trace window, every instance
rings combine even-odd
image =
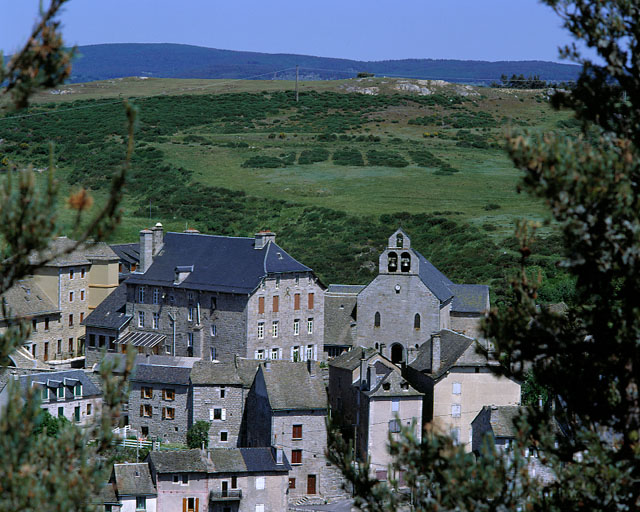
[[[275,289],[279,289],[280,281],[280,277],[278,276],[276,276],[275,283]]]
[[[216,297],[211,297],[210,300],[210,308],[211,310],[215,310],[217,307],[217,301]]]
[[[307,332],[309,335],[313,334],[313,318],[309,318],[307,322]]]
[[[91,347],[95,347],[95,334],[89,334],[89,346]]]
[[[152,328],[154,329],[158,329],[159,327],[159,322],[160,316],[158,312],[154,312],[152,315]]]
[[[101,348],[105,346],[105,336],[103,335],[99,335],[99,347]]]
[[[149,404],[143,404],[141,405],[140,406],[140,416],[143,417],[152,417],[152,406]]]
[[[391,406],[391,411],[394,412],[398,412],[399,410],[399,399],[392,399]]]
[[[83,387],[82,388],[82,383],[78,382],[74,387],[74,397],[82,397]]]
[[[299,319],[295,319],[293,325],[293,333],[295,336],[299,335],[300,327],[300,321]]]
[[[115,337],[111,336],[109,336],[109,349],[110,351],[114,351],[116,350],[115,341]],[[124,345],[123,346],[124,348]]]
[[[211,361],[215,361],[216,359],[216,351],[215,347],[210,347],[210,355]]]
[[[83,322],[84,320],[84,312],[80,312],[80,322]]]
[[[228,440],[228,432],[226,431],[221,431],[220,434],[220,442],[227,442]]]
[[[216,324],[211,324],[210,331],[212,337],[215,337],[217,334],[217,328]]]
[[[154,288],[153,292],[153,296],[152,301],[153,299],[153,304],[159,304],[160,302],[160,289],[158,288]]]
[[[210,420],[226,420],[226,409],[222,408],[213,408],[215,409],[210,409]]]
[[[151,399],[153,395],[153,391],[151,387],[143,387],[145,386],[141,387],[141,398],[146,399]]]
[[[291,360],[295,362],[301,361],[300,360],[300,347],[298,346],[293,346],[291,350]]]
[[[257,328],[257,333],[258,339],[264,339],[264,322],[259,322]]]
[[[188,301],[189,303],[193,302],[193,298],[194,298],[193,292],[188,292]]]
[[[37,332],[37,319],[32,319],[32,330],[33,332]]]
[[[308,345],[306,349],[306,360],[313,360],[314,358],[314,345]]]
[[[461,405],[459,404],[452,404],[451,409],[451,416],[454,417],[461,417]]]
[[[459,444],[460,442],[460,429],[459,427],[455,427],[451,429],[451,437],[453,438],[454,444]]]
[[[187,340],[188,348],[192,348],[193,346],[193,332],[188,332],[187,335]]]
[[[421,319],[420,315],[416,313],[414,317],[414,329],[420,329],[421,327]]]
[[[69,279],[72,280],[74,279],[74,269],[70,269],[69,272]]]
[[[139,288],[138,286],[138,302],[140,303],[144,303],[144,287],[140,286]]]
[[[60,354],[62,353],[62,340],[60,339],[58,340],[57,341],[57,353]]]
[[[45,317],[44,322],[44,329],[45,331],[49,331],[49,317]]]
[[[396,419],[393,419],[389,421],[389,432],[392,433],[399,433],[400,431],[400,421]]]
[[[275,313],[279,312],[279,296],[275,295],[273,298],[272,311]]]
[[[295,489],[296,487],[296,479],[294,478],[289,478],[289,489]]]
[[[264,314],[265,306],[265,298],[263,297],[259,297],[258,300],[258,313],[260,314]]]
[[[292,439],[302,439],[302,427],[304,427],[300,424],[296,425],[292,425]]]
[[[262,360],[266,357],[265,356],[264,349],[260,349],[255,351],[255,359]]]
[[[138,314],[138,327],[144,327],[145,321],[145,316],[143,311],[139,311]]]
[[[293,449],[291,453],[291,464],[302,464],[302,450],[300,449]]]
[[[220,386],[219,391],[219,395],[220,399],[224,399],[226,395],[226,387],[224,386]]]
[[[68,339],[68,350],[71,354],[73,352],[74,348],[74,338],[72,337]]]
[[[272,336],[273,338],[277,338],[278,336],[278,328],[279,322],[277,321],[273,321],[272,324]]]
[[[256,490],[263,490],[265,487],[265,477],[256,477],[255,482],[255,486]]]
[[[137,496],[136,499],[136,510],[146,510],[146,497],[142,496]]]
[[[81,416],[81,411],[80,406],[76,406],[74,409],[74,421],[77,422],[75,423],[80,422]]]
[[[80,291],[80,300],[83,301],[85,300],[85,291],[84,289]]]
[[[85,278],[85,269],[83,266],[81,269],[81,278]]]
[[[271,353],[271,359],[274,360],[280,359],[280,352],[278,348],[272,348]]]
[[[454,382],[452,386],[452,393],[456,395],[460,395],[461,393],[461,383],[457,382]]]
[[[31,351],[33,358],[36,358],[37,348],[36,344],[35,343],[31,345]]]
[[[166,388],[162,390],[163,395],[163,399],[169,401],[174,401],[175,399],[175,389]]]
[[[296,275],[295,278],[295,285],[296,287],[299,286],[299,282],[300,278],[299,275]]]
[[[189,481],[189,477],[188,473],[183,473],[181,479],[181,484],[184,485],[188,485]]]
[[[69,293],[69,302],[73,302],[74,294],[73,290],[72,292],[71,290]]]
[[[294,310],[299,310],[300,308],[300,293],[295,293],[294,296]]]
[[[68,319],[69,323],[69,327],[72,327],[74,324],[73,314],[69,314]]]
[[[314,293],[310,292],[308,295],[308,309],[311,310],[314,308]]]
[[[162,419],[170,420],[174,420],[175,418],[175,408],[167,407],[163,407],[162,410]]]
[[[263,512],[265,511],[264,504],[256,504],[255,508],[255,512]]]
[[[193,321],[194,313],[194,309],[193,307],[189,307],[188,310],[187,320],[189,321]]]
[[[376,312],[374,316],[374,327],[380,327],[381,321],[380,313],[378,312]]]
[[[180,483],[180,475],[176,474],[174,474],[173,477],[173,483],[176,484]]]
[[[86,414],[87,416],[91,416],[92,414],[92,405],[91,403],[87,403],[86,408]]]
[[[231,481],[231,488],[233,489],[237,489],[238,485],[237,480],[237,476],[232,476]]]

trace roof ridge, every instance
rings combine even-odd
[[[172,234],[193,236],[194,235],[211,237],[218,238],[236,239],[251,240],[254,238],[252,237],[228,236],[226,235],[218,235],[202,233],[194,233],[174,232],[168,232],[164,235]]]

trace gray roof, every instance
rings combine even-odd
[[[190,449],[188,450],[166,451],[152,451],[148,457],[155,471],[159,473],[193,472],[198,473],[206,473],[212,470],[212,465],[203,454],[200,449]]]
[[[92,260],[117,260],[118,256],[105,242],[86,242],[74,249],[77,242],[66,237],[60,237],[51,241],[47,249],[39,253],[35,253],[30,256],[30,262],[36,263],[46,260],[51,260],[46,263],[47,266],[64,266],[83,265],[90,264]]]
[[[454,298],[452,304],[451,312],[466,313],[476,313],[481,314],[487,311],[489,303],[489,287],[486,285],[465,285],[467,284],[458,285],[454,284],[449,287],[454,294]]]
[[[35,282],[32,277],[19,281],[1,296],[2,300],[6,305],[8,309],[9,316],[5,318],[2,313],[2,309],[0,307],[0,320],[41,316],[41,315],[59,313],[60,311],[53,303],[39,286]]]
[[[236,366],[233,362],[229,363],[225,363],[204,361],[198,361],[193,366],[190,377],[193,385],[236,385],[240,386],[244,383],[239,376]]]
[[[355,340],[355,323],[354,314],[357,303],[357,294],[339,295],[333,295],[327,292],[324,299],[324,345],[331,345],[352,346]]]
[[[102,395],[102,391],[85,372],[84,370],[79,369],[77,370],[71,370],[48,372],[31,373],[27,375],[23,375],[19,377],[21,387],[25,390],[29,387],[34,385],[45,386],[51,388],[65,387],[65,399],[69,399],[74,397],[74,392],[73,387],[78,382],[82,384],[82,397],[96,397]]]
[[[307,362],[293,362],[276,360],[270,362],[268,371],[263,364],[259,370],[263,375],[267,390],[268,398],[272,410],[314,410],[327,408],[327,396],[320,370],[315,362],[310,363],[315,366],[315,376],[311,376],[307,366]]]
[[[379,379],[373,388],[365,392],[369,397],[406,397],[404,396],[419,397],[424,395],[415,389],[403,378],[399,369],[390,371],[385,375]]]
[[[359,346],[354,348],[351,350],[340,355],[329,361],[329,366],[345,369],[352,371],[359,367],[362,357],[368,359],[377,353],[377,350],[371,348],[367,348]]]
[[[183,450],[168,452],[152,451],[148,457],[156,472],[161,474],[182,472],[211,473],[254,473],[287,472],[292,468],[283,452],[283,464],[276,464],[275,449],[271,447],[255,447],[253,448],[217,448],[205,451],[198,449]]]
[[[134,365],[139,364],[149,364],[165,366],[191,368],[195,362],[200,360],[200,358],[190,357],[183,357],[166,355],[144,354],[137,354],[134,361]],[[116,360],[116,365],[112,372],[117,373],[123,373],[126,361],[126,354],[110,352],[107,352],[102,358],[108,361]]]
[[[134,366],[130,380],[134,382],[169,384],[188,386],[191,369],[187,367],[179,367],[140,363]]]
[[[261,361],[236,357],[235,360],[235,364],[237,369],[237,373],[239,377],[243,383],[243,387],[250,388],[254,380],[257,370],[260,365]]]
[[[113,471],[118,496],[130,496],[157,495],[156,490],[152,480],[148,464],[146,463],[127,463],[123,464],[114,464]]]
[[[517,435],[517,430],[514,424],[514,422],[521,413],[523,408],[519,406],[488,406],[490,417],[490,424],[494,434],[497,437],[515,438]]]
[[[139,254],[139,243],[131,243],[127,244],[114,244],[110,245],[111,249],[114,251],[121,261],[124,261],[130,264],[138,264],[140,259]]]
[[[450,287],[454,283],[450,280],[422,255],[414,249],[415,254],[419,257],[419,276],[422,281],[436,296],[441,302],[445,302],[449,300],[453,297],[453,293]]]
[[[95,498],[91,499],[91,503],[98,504],[103,504],[120,505],[119,501],[117,497],[114,483],[110,482],[105,482],[100,488]]]
[[[328,294],[339,294],[356,295],[360,293],[367,285],[354,285],[334,284],[330,284],[325,292]]]
[[[120,285],[101,302],[84,320],[81,324],[86,326],[118,330],[122,329],[131,320],[132,316],[126,314],[126,283]]]
[[[128,283],[186,288],[235,293],[251,293],[259,286],[265,275],[289,272],[311,272],[310,268],[298,262],[274,242],[268,242],[263,249],[254,249],[255,239],[207,235],[191,233],[167,233],[164,237],[164,245],[145,274],[133,274],[128,279]],[[193,266],[193,271],[179,284],[174,284],[176,267]]]

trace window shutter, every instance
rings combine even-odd
[[[144,415],[144,406],[142,405],[140,405],[140,416],[143,417]]]
[[[299,310],[300,308],[300,294],[298,293],[297,292],[294,296],[294,310]]]
[[[144,388],[145,387],[141,387],[141,398],[144,398],[145,397]]]
[[[183,498],[183,512],[187,512],[187,505],[188,507],[187,500],[188,500],[187,498]]]
[[[260,297],[258,298],[259,306],[259,314],[263,314],[264,312],[264,305],[265,301],[264,297]]]
[[[314,345],[313,348],[313,355],[314,353],[313,358],[316,362],[318,358],[317,357],[317,345]]]
[[[226,409],[224,408],[222,409],[221,410],[221,418],[222,420],[226,420]]]
[[[166,419],[166,407],[163,407],[162,410],[162,419]]]
[[[275,295],[277,296],[273,296],[273,312],[275,313],[279,312],[279,296]]]
[[[308,296],[308,309],[310,309],[310,310],[314,308],[314,293],[309,293]]]
[[[196,498],[195,501],[195,512],[199,512],[199,498]]]
[[[209,410],[209,415],[210,421],[213,421],[214,417],[214,410],[212,409]]]
[[[293,361],[294,359],[294,349],[292,346],[290,349],[290,360]]]

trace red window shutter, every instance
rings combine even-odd
[[[142,405],[140,405],[140,416],[143,417],[144,415],[144,406]]]
[[[183,512],[187,512],[188,500],[187,498],[183,498]]]
[[[141,398],[145,398],[145,396],[144,387],[141,387]]]
[[[314,307],[314,293],[309,293],[308,296],[308,309],[312,310]]]
[[[265,305],[265,301],[264,297],[259,297],[258,302],[259,300],[259,314],[264,314]]]
[[[279,296],[273,296],[273,312],[275,313],[279,312]]]
[[[164,406],[162,409],[162,419],[166,419],[166,409]]]
[[[298,293],[297,292],[294,296],[294,310],[299,310],[300,308],[300,294]]]
[[[199,512],[199,498],[196,498],[195,501],[195,512]]]

